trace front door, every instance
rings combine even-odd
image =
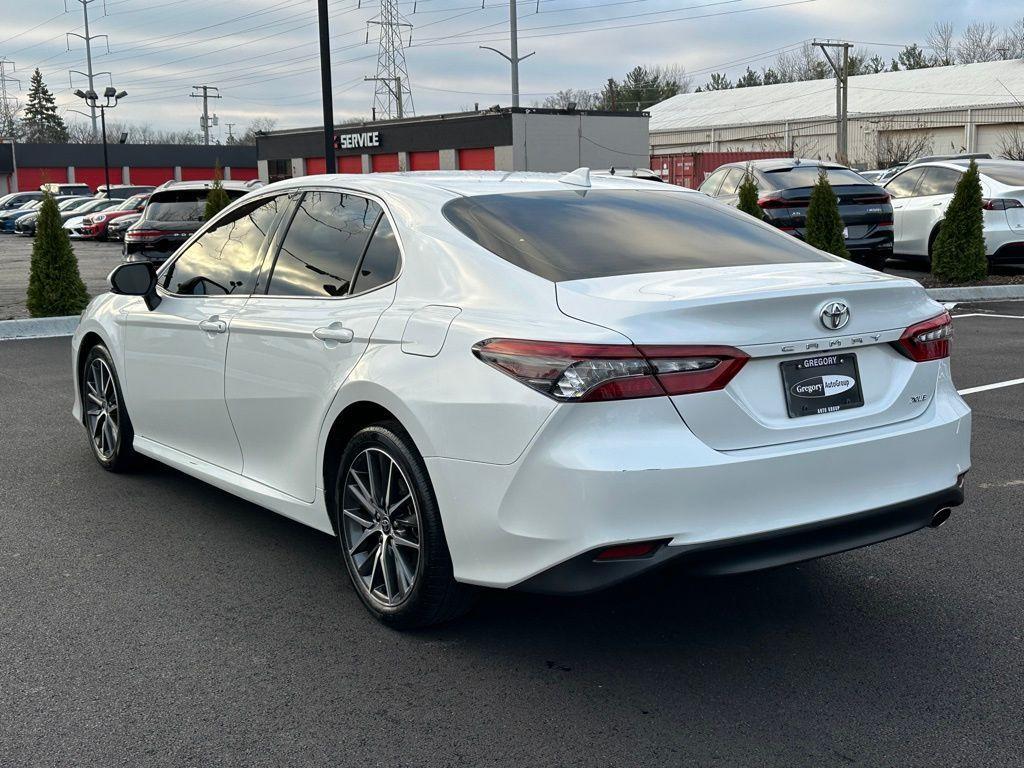
[[[229,412],[242,445],[243,475],[298,499],[314,501],[317,478],[316,455],[321,427],[334,396],[366,350],[379,317],[393,302],[400,254],[393,228],[378,202],[356,195],[324,190],[306,192],[297,207],[273,265],[265,295],[254,295],[233,321],[227,359],[225,390]]]
[[[135,433],[227,470],[240,473],[242,465],[241,451],[224,400],[224,368],[233,322],[253,289],[267,234],[275,224],[282,198],[264,198],[239,208],[220,219],[175,257],[160,274],[160,304],[150,312],[140,300],[128,315],[125,346],[125,375],[131,394],[131,416]]]

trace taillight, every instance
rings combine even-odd
[[[764,196],[766,197],[758,198],[757,205],[763,209],[770,209],[788,207],[788,203],[780,197],[776,196]]]
[[[1024,204],[1019,200],[1012,198],[994,198],[990,199],[983,199],[982,206],[984,210],[1003,210],[1020,208],[1024,208]]]
[[[125,239],[129,241],[139,242],[142,241],[155,240],[166,234],[174,234],[161,231],[141,230],[128,230],[125,234]]]
[[[723,389],[749,359],[744,353],[731,347],[709,346],[651,346],[578,344],[510,339],[490,339],[474,345],[473,352],[479,359],[541,393],[560,401],[571,402],[590,402],[685,394]]]
[[[953,334],[952,318],[947,311],[938,316],[911,326],[905,330],[901,337],[893,346],[915,362],[923,362],[947,358],[950,354],[950,340]]]

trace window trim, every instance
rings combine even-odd
[[[163,286],[163,279],[167,270],[187,251],[196,240],[241,206],[278,197],[289,198],[289,193],[284,191],[274,191],[267,194],[262,194],[249,199],[247,195],[239,197],[217,215],[213,220],[206,222],[182,244],[178,248],[173,255],[164,262],[156,273],[157,293],[161,296],[188,299],[201,299],[216,298],[220,300],[229,300],[248,299],[254,294],[250,292],[243,294],[182,294],[171,291]],[[285,211],[279,211],[270,229],[271,234],[264,238],[257,260],[259,264],[254,287],[258,285],[263,269],[267,249],[279,230]]]
[[[385,288],[397,282],[403,274],[406,260],[404,247],[400,233],[394,218],[384,201],[376,194],[346,187],[325,185],[321,185],[295,187],[288,192],[295,203],[308,192],[330,192],[354,195],[368,199],[380,206],[382,213],[376,218],[370,235],[356,264],[353,279],[350,285],[354,285],[354,279],[360,266],[382,216],[387,216],[395,236],[399,251],[399,264],[394,277],[389,281],[361,293],[347,293],[343,296],[298,296],[276,295],[267,293],[284,238],[299,207],[293,204],[292,208],[287,215],[287,227],[283,220],[277,228],[271,246],[274,250],[273,255],[268,251],[263,259],[270,261],[269,276],[262,292],[249,294],[249,298],[260,300],[264,299],[283,300],[343,301],[368,295]]]

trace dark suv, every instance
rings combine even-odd
[[[748,167],[756,181],[759,195],[758,203],[764,214],[765,221],[803,240],[808,204],[821,167],[825,169],[828,180],[838,198],[840,216],[845,226],[844,233],[846,246],[852,259],[873,269],[881,269],[892,255],[894,238],[892,205],[888,193],[881,187],[868,182],[858,174],[845,166],[812,160],[783,158],[754,160],[721,166],[700,185],[698,190],[734,207],[738,202],[738,189]]]
[[[196,181],[192,182],[171,182],[163,185],[151,194],[140,219],[124,233],[123,261],[150,261],[161,264],[189,237],[200,228],[204,221],[206,201],[212,181]],[[253,187],[241,182],[224,181],[223,185],[229,199],[233,200],[251,191]]]

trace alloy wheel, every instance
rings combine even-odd
[[[420,569],[420,542],[421,520],[416,496],[406,474],[396,460],[381,448],[369,447],[361,451],[350,464],[344,482],[340,515],[342,544],[363,589],[372,600],[383,607],[392,608],[402,603],[409,595],[417,581]]]
[[[109,461],[116,453],[120,438],[119,420],[120,416],[116,385],[111,371],[104,359],[96,358],[89,363],[85,383],[85,401],[87,424],[94,449],[102,461]]]

